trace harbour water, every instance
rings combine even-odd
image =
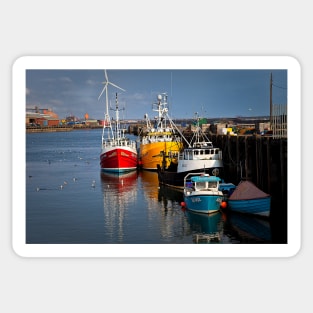
[[[223,244],[272,243],[286,243],[280,233],[280,225],[269,220],[224,212],[219,212],[210,216],[192,213],[182,209],[180,204],[183,198],[182,192],[159,185],[156,172],[136,171],[123,175],[104,174],[100,172],[99,159],[102,129],[76,130],[69,132],[31,133],[26,134],[26,243],[31,244],[176,244],[191,244],[200,243]]]

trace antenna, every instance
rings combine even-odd
[[[171,105],[173,101],[172,96],[172,70],[171,72],[171,92],[170,99],[170,103]]]

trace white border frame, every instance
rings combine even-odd
[[[182,257],[186,258],[209,257],[290,257],[294,256],[299,252],[301,245],[301,132],[300,124],[301,116],[301,70],[299,62],[295,58],[288,56],[24,56],[15,61],[12,69],[13,91],[12,120],[14,116],[12,127],[12,243],[15,253],[23,257],[163,257]],[[60,244],[26,244],[26,206],[25,202],[26,192],[25,166],[26,162],[25,127],[25,109],[26,69],[103,69],[111,69],[274,69],[288,69],[288,118],[289,130],[292,123],[292,131],[288,131],[288,147],[292,147],[292,150],[298,153],[288,154],[288,181],[296,182],[296,184],[288,184],[288,244],[231,244],[209,245],[163,244]],[[291,169],[291,164],[296,165],[298,170]],[[25,164],[21,161],[25,155]]]

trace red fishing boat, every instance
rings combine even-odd
[[[108,93],[108,86],[109,84],[125,92],[125,90],[114,84],[108,81],[108,77],[105,69],[105,78],[104,87],[98,99],[99,100],[105,90],[106,94],[106,111],[103,126],[100,160],[101,171],[106,172],[114,172],[119,173],[137,170],[137,154],[136,141],[130,139],[125,136],[126,129],[122,129],[120,125],[118,101],[117,100],[117,94],[116,92],[115,110],[115,120],[112,120],[109,114]]]

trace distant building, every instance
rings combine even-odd
[[[26,115],[26,126],[42,126],[40,127],[47,126],[58,126],[60,122],[58,115],[50,109],[40,109],[36,105],[34,109],[30,108],[27,108]]]
[[[94,119],[86,119],[85,121],[85,125],[87,126],[94,127],[99,126],[99,124],[98,120]]]

